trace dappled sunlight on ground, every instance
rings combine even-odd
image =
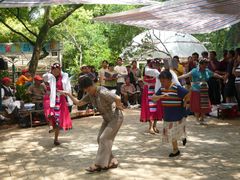
[[[78,179],[160,179],[164,180],[199,179],[222,179],[226,180],[231,179],[240,179],[239,171],[240,167],[239,138],[240,140],[240,120],[220,120],[208,118],[208,125],[201,126],[196,124],[193,117],[188,117],[187,121],[188,123],[188,143],[184,148],[179,141],[181,156],[172,159],[167,156],[171,151],[171,145],[161,143],[161,134],[151,135],[146,132],[148,124],[139,122],[139,110],[125,110],[125,119],[114,144],[113,151],[120,163],[119,168],[96,174],[87,174],[84,169],[93,163],[97,149],[96,137],[102,121],[100,116],[77,119],[73,120],[74,129],[69,132],[62,132],[60,139],[62,143],[58,148],[53,145],[52,134],[48,134],[48,127],[44,126],[40,127],[25,129],[18,129],[0,132],[0,175],[1,179]],[[159,121],[158,126],[161,131],[162,124]]]

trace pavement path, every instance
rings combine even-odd
[[[120,163],[119,168],[110,170],[106,172],[91,174],[87,174],[84,169],[92,163],[95,157],[97,149],[96,138],[101,122],[101,117],[97,116],[82,118],[73,120],[74,129],[69,132],[61,133],[60,141],[63,143],[58,147],[54,147],[53,142],[52,135],[48,134],[48,126],[24,129],[9,129],[0,131],[0,179],[23,179],[36,180],[41,179],[60,180],[64,179],[91,180],[99,179],[104,180],[149,180],[182,180],[189,179],[193,180],[197,179],[228,180],[240,179],[240,119],[231,120],[221,120],[209,118],[206,126],[196,125],[193,116],[188,117],[188,142],[186,147],[180,146],[181,156],[174,158],[169,158],[168,155],[171,150],[171,145],[161,143],[161,135],[151,135],[146,133],[147,125],[139,122],[139,110],[125,110],[125,119],[122,127],[117,137],[113,148],[114,152]],[[161,129],[162,123],[157,125]]]

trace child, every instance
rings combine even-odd
[[[173,148],[173,152],[169,154],[169,157],[174,157],[180,155],[180,150],[179,152],[178,145],[177,140],[178,140],[183,136],[184,136],[183,143],[184,146],[186,143],[186,128],[185,123],[186,123],[184,118],[186,115],[186,110],[184,107],[189,97],[189,95],[188,91],[184,88],[178,85],[173,84],[172,81],[172,74],[167,70],[165,70],[160,73],[159,78],[162,86],[158,91],[153,97],[153,100],[156,101],[160,99],[162,104],[163,110],[163,120],[164,118],[163,127],[163,142],[168,142],[172,143]]]

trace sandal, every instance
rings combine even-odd
[[[105,170],[105,168],[101,168],[100,166],[95,165],[93,166],[95,167],[91,166],[86,169],[85,170],[90,173],[100,172],[101,170]]]
[[[171,153],[170,152],[169,157],[175,157],[180,155],[180,151],[179,150],[175,153]]]
[[[187,139],[185,137],[182,141],[184,147],[186,145],[187,141]]]
[[[151,129],[149,129],[149,133],[153,135],[155,135],[155,131]]]
[[[54,144],[55,146],[59,146],[60,144],[60,142],[59,141],[55,141],[54,139]]]
[[[109,165],[108,169],[112,169],[117,168],[119,164],[118,163],[114,164],[116,163],[111,163],[113,164]]]
[[[159,130],[155,127],[154,126],[154,131],[155,133],[159,133]]]

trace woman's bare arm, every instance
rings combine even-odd
[[[76,98],[70,93],[66,91],[57,91],[61,94],[67,96],[69,96],[71,100],[72,100],[75,105],[79,106],[83,106],[87,104],[86,102],[79,100]]]
[[[191,72],[190,72],[186,74],[184,74],[178,77],[178,79],[182,79],[186,78],[191,77]]]

